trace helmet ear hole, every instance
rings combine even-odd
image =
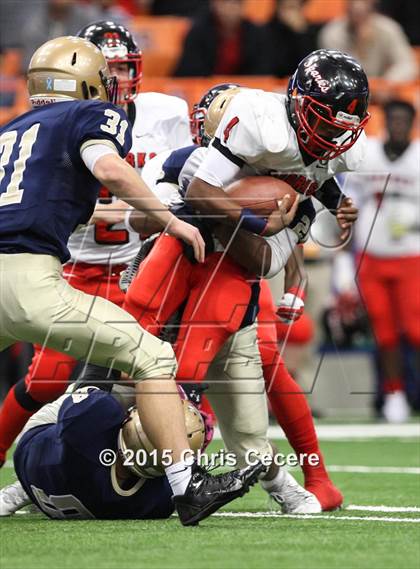
[[[83,97],[85,99],[89,99],[89,92],[88,87],[86,81],[82,81],[81,85]]]
[[[89,88],[90,98],[94,98],[98,97],[98,92],[97,88],[93,86],[89,86]]]

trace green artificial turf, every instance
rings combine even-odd
[[[101,569],[148,568],[215,568],[269,568],[320,569],[324,568],[397,569],[420,569],[420,524],[409,520],[420,520],[420,474],[401,474],[333,472],[332,478],[345,495],[346,505],[417,507],[418,512],[375,512],[350,509],[314,516],[307,519],[285,517],[279,514],[274,517],[260,517],[257,512],[269,512],[266,494],[258,487],[241,499],[226,506],[222,512],[248,513],[248,517],[212,517],[193,528],[183,528],[175,517],[165,521],[52,521],[39,514],[18,515],[0,520],[0,569],[59,568]],[[322,445],[327,463],[331,465],[346,465],[420,467],[420,444],[413,439],[401,440],[379,440],[326,442]],[[13,480],[12,468],[4,468],[0,474],[0,487]],[[289,450],[282,441],[280,447],[283,453]],[[301,481],[301,475],[296,470],[295,475]],[[219,443],[213,443],[214,451]]]

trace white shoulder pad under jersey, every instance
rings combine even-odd
[[[132,147],[127,157],[127,161],[141,174],[144,166],[149,160],[161,152],[180,147],[191,145],[192,141],[189,124],[189,116],[187,103],[183,99],[159,93],[150,92],[138,94],[134,101],[136,114],[132,132]],[[101,228],[98,224],[80,228],[70,236],[69,247],[72,263],[76,261],[93,264],[122,264],[130,262],[137,252],[140,245],[139,237],[137,233],[129,231],[123,223]]]
[[[215,136],[220,142],[222,146],[227,148],[231,153],[249,164],[256,162],[260,156],[266,153],[279,153],[287,147],[289,140],[291,128],[285,114],[284,97],[274,93],[251,89],[245,89],[234,97],[220,123]]]

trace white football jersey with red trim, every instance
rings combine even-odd
[[[133,144],[129,154],[126,159],[141,174],[142,168],[149,159],[164,151],[185,146],[191,145],[192,141],[189,124],[189,116],[187,103],[183,99],[159,93],[139,93],[134,101],[136,112],[135,120],[132,131]],[[104,223],[98,223],[77,229],[72,235],[69,242],[69,248],[71,255],[71,262],[81,262],[93,264],[124,264],[130,262],[137,252],[140,245],[139,234],[127,230],[124,224],[115,224],[110,226]],[[108,203],[116,199],[104,187],[100,192],[99,202]]]
[[[344,190],[351,195],[360,209],[359,218],[355,226],[355,238],[357,249],[362,252],[365,248],[369,254],[387,258],[420,255],[420,140],[413,141],[400,157],[395,160],[390,160],[385,153],[383,141],[373,138],[368,140],[365,158],[357,173],[346,175]]]
[[[308,165],[304,161],[300,151],[296,134],[288,118],[285,95],[253,89],[243,89],[231,101],[217,129],[210,151],[195,175],[210,184],[220,187],[227,185],[237,178],[244,165],[251,167],[254,173],[262,175],[274,175],[284,180],[303,196],[311,196],[327,180],[339,173],[356,170],[363,158],[363,150],[365,138],[364,132],[357,142],[348,151],[334,159],[327,162],[315,160]],[[229,160],[236,168],[229,166]],[[246,175],[250,174],[246,167]],[[221,167],[216,167],[218,161]]]

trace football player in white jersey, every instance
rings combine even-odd
[[[79,36],[89,40],[101,49],[113,74],[119,78],[117,103],[124,108],[132,125],[133,144],[127,160],[140,173],[146,160],[158,153],[168,149],[191,145],[192,141],[189,124],[188,105],[180,98],[158,93],[139,93],[142,74],[142,55],[132,35],[125,27],[107,21],[91,24],[80,31]],[[106,188],[102,188],[99,201],[90,225],[82,227],[74,232],[68,244],[71,255],[71,259],[64,269],[64,276],[73,287],[90,294],[103,297],[121,306],[125,298],[119,287],[119,274],[136,254],[141,243],[139,234],[129,230],[124,224],[125,212],[128,205],[112,196]],[[64,392],[75,361],[68,356],[40,346],[35,346],[35,354],[27,375],[10,390],[0,411],[0,463],[4,461],[6,452],[30,416],[45,403],[54,400]]]
[[[236,94],[222,118],[210,147],[188,187],[187,200],[198,213],[223,216],[229,221],[241,222],[241,228],[255,234],[273,235],[281,228],[273,226],[273,218],[263,219],[246,209],[238,210],[235,203],[226,198],[223,188],[236,179],[254,174],[273,175],[284,179],[301,194],[302,206],[313,194],[335,215],[343,231],[343,239],[348,236],[350,227],[357,217],[357,210],[343,194],[333,178],[338,172],[355,170],[363,158],[363,129],[369,117],[367,109],[369,91],[366,75],[355,60],[339,52],[322,50],[304,58],[290,82],[288,97],[247,88]],[[215,276],[219,268],[217,261],[214,267],[207,265],[208,273],[200,280],[210,283],[197,304],[190,294],[191,310],[184,312],[185,321],[198,323],[181,332],[183,337],[178,340],[178,359],[187,365],[180,365],[181,378],[203,379],[214,352],[225,339],[221,332],[232,332],[243,324],[243,307],[248,305],[250,285],[240,266],[225,267],[224,274]],[[179,244],[165,236],[151,253],[138,275],[139,290],[130,289],[126,302],[132,300],[132,314],[150,331],[156,334],[167,315],[162,304],[156,300],[163,295],[166,302],[165,283],[169,278],[171,287],[170,304],[178,294],[182,295],[189,269]],[[238,241],[236,262],[240,265],[247,265],[249,243]],[[147,288],[145,284],[145,269],[155,278],[154,286]],[[185,331],[188,335],[188,348],[183,353]],[[231,437],[230,446],[239,444]]]
[[[288,96],[248,89],[240,90],[230,103],[217,129],[215,137],[187,189],[187,201],[197,212],[224,217],[228,222],[241,223],[241,228],[255,234],[263,234],[274,241],[288,231],[275,235],[281,228],[273,214],[267,219],[254,215],[248,208],[239,209],[235,203],[227,198],[223,188],[235,179],[253,174],[269,174],[283,178],[298,191],[301,199],[300,208],[310,202],[309,197],[313,195],[335,214],[343,232],[342,238],[347,237],[351,223],[357,218],[357,211],[349,198],[345,198],[334,179],[336,172],[355,170],[362,160],[364,127],[369,117],[367,110],[369,92],[367,78],[359,64],[352,58],[335,51],[319,50],[304,59],[291,79]],[[147,262],[150,279],[146,278],[142,267],[142,284],[137,292],[129,291],[128,303],[132,299],[132,314],[151,332],[157,331],[156,316],[166,321],[162,303],[169,298],[164,291],[170,277],[171,289],[170,301],[175,302],[175,297],[182,294],[188,269],[183,271],[178,268],[188,262],[180,257],[180,243],[164,235],[149,256]],[[248,304],[249,284],[243,288],[244,300],[239,297],[241,287],[225,288],[223,300],[217,304],[226,313],[218,315],[217,322],[225,322],[224,333],[233,325],[232,314],[241,322],[241,310]],[[255,240],[256,248],[264,244],[265,257],[261,252],[260,259],[265,260],[269,271],[282,255],[283,247],[279,248],[280,254],[275,256],[266,241]],[[192,378],[197,372],[196,359],[204,370],[203,361],[212,361],[209,347],[206,354],[200,352],[197,358],[189,357]],[[238,248],[238,264],[243,266],[250,244]],[[259,266],[254,274],[271,274]],[[292,231],[293,247],[299,238]],[[212,349],[216,349],[218,342],[212,341]],[[233,302],[235,306],[229,315],[229,307]],[[240,281],[244,282],[243,276],[237,275]],[[202,303],[200,309],[205,309],[207,305]],[[193,315],[198,316],[196,308]]]
[[[251,214],[248,210],[242,211],[227,199],[222,190],[236,178],[250,173],[277,176],[289,183],[304,199],[313,195],[335,214],[346,238],[351,223],[357,218],[357,211],[344,196],[334,180],[335,174],[357,170],[363,157],[364,128],[369,118],[367,110],[369,93],[367,77],[356,60],[338,51],[318,50],[307,56],[299,65],[289,83],[288,94],[284,95],[249,89],[244,90],[232,101],[219,126],[209,152],[189,187],[187,199],[199,201],[199,212],[204,213],[221,213],[234,222],[242,221],[241,227],[257,234],[269,235],[273,233],[271,219],[265,220]]]
[[[264,395],[259,386],[251,389],[250,369],[261,375],[260,353],[266,388],[274,413],[298,456],[318,456],[317,465],[302,461],[305,478],[305,487],[315,494],[324,510],[335,509],[341,505],[343,497],[329,479],[318,444],[310,409],[303,393],[288,372],[277,349],[276,325],[276,311],[267,283],[260,280],[259,308],[257,333],[259,353],[255,344],[244,342],[248,334],[253,335],[251,320],[241,323],[241,330],[233,342],[235,356],[230,353],[225,366],[218,355],[220,344],[234,332],[232,313],[245,310],[249,301],[247,284],[241,283],[239,271],[235,274],[234,265],[219,252],[223,250],[219,243],[216,254],[210,254],[202,267],[191,265],[187,259],[180,259],[177,270],[167,274],[170,289],[166,287],[165,276],[154,262],[153,250],[128,290],[124,308],[133,315],[147,328],[157,334],[169,315],[186,301],[180,332],[176,345],[180,365],[177,379],[187,385],[188,378],[198,382],[211,378],[217,386],[226,376],[222,373],[229,368],[231,392],[223,385],[222,397],[213,394],[213,390],[209,389],[209,396],[215,404],[226,444],[241,455],[247,448],[264,448]],[[196,139],[202,147],[181,149],[159,155],[146,165],[143,175],[154,191],[172,197],[171,204],[183,203],[177,189],[187,187],[209,150],[205,146],[211,139],[224,113],[240,90],[227,84],[211,88],[193,114]],[[303,310],[303,302],[298,295],[303,295],[304,279],[301,269],[296,263],[301,248],[293,249],[298,241],[305,239],[300,227],[305,226],[307,232],[315,213],[310,199],[304,201],[296,214],[293,226],[267,239],[272,254],[265,270],[271,277],[284,267],[289,256],[293,262],[287,262],[286,293],[283,299],[282,310],[289,320],[297,319]],[[261,257],[246,237],[256,243],[263,239],[246,232],[241,237],[241,243],[232,245],[228,252],[240,252],[235,260],[249,271],[247,279],[252,280],[251,273],[260,274]],[[142,232],[142,219],[133,211],[130,218],[132,225]],[[172,241],[164,235],[156,244],[158,252]],[[313,497],[306,495],[304,511],[313,511]],[[183,285],[175,288],[170,284],[173,279],[179,282],[177,271],[184,277]],[[233,382],[232,377],[247,380],[246,390],[243,385],[237,390],[241,380]],[[148,307],[145,302],[153,289],[153,299]],[[241,368],[238,357],[249,364]],[[158,257],[158,264],[166,271],[166,266]],[[276,480],[274,495],[280,495]],[[238,435],[238,424],[244,430]],[[252,382],[262,378],[252,376]],[[221,355],[226,356],[226,345]]]
[[[403,422],[408,418],[410,409],[405,394],[403,357],[400,344],[403,336],[415,353],[413,376],[419,378],[420,326],[420,196],[419,190],[420,170],[420,141],[411,139],[416,110],[409,102],[395,100],[384,105],[387,135],[385,139],[368,138],[365,158],[357,173],[346,176],[346,187],[353,195],[360,208],[360,219],[355,232],[355,248],[359,255],[357,279],[377,343],[380,367],[380,382],[384,398],[383,413],[388,422]],[[353,262],[348,252],[346,257],[352,262],[347,276],[337,275],[339,292],[353,291],[357,295]],[[342,253],[337,261],[341,265],[347,253]]]

